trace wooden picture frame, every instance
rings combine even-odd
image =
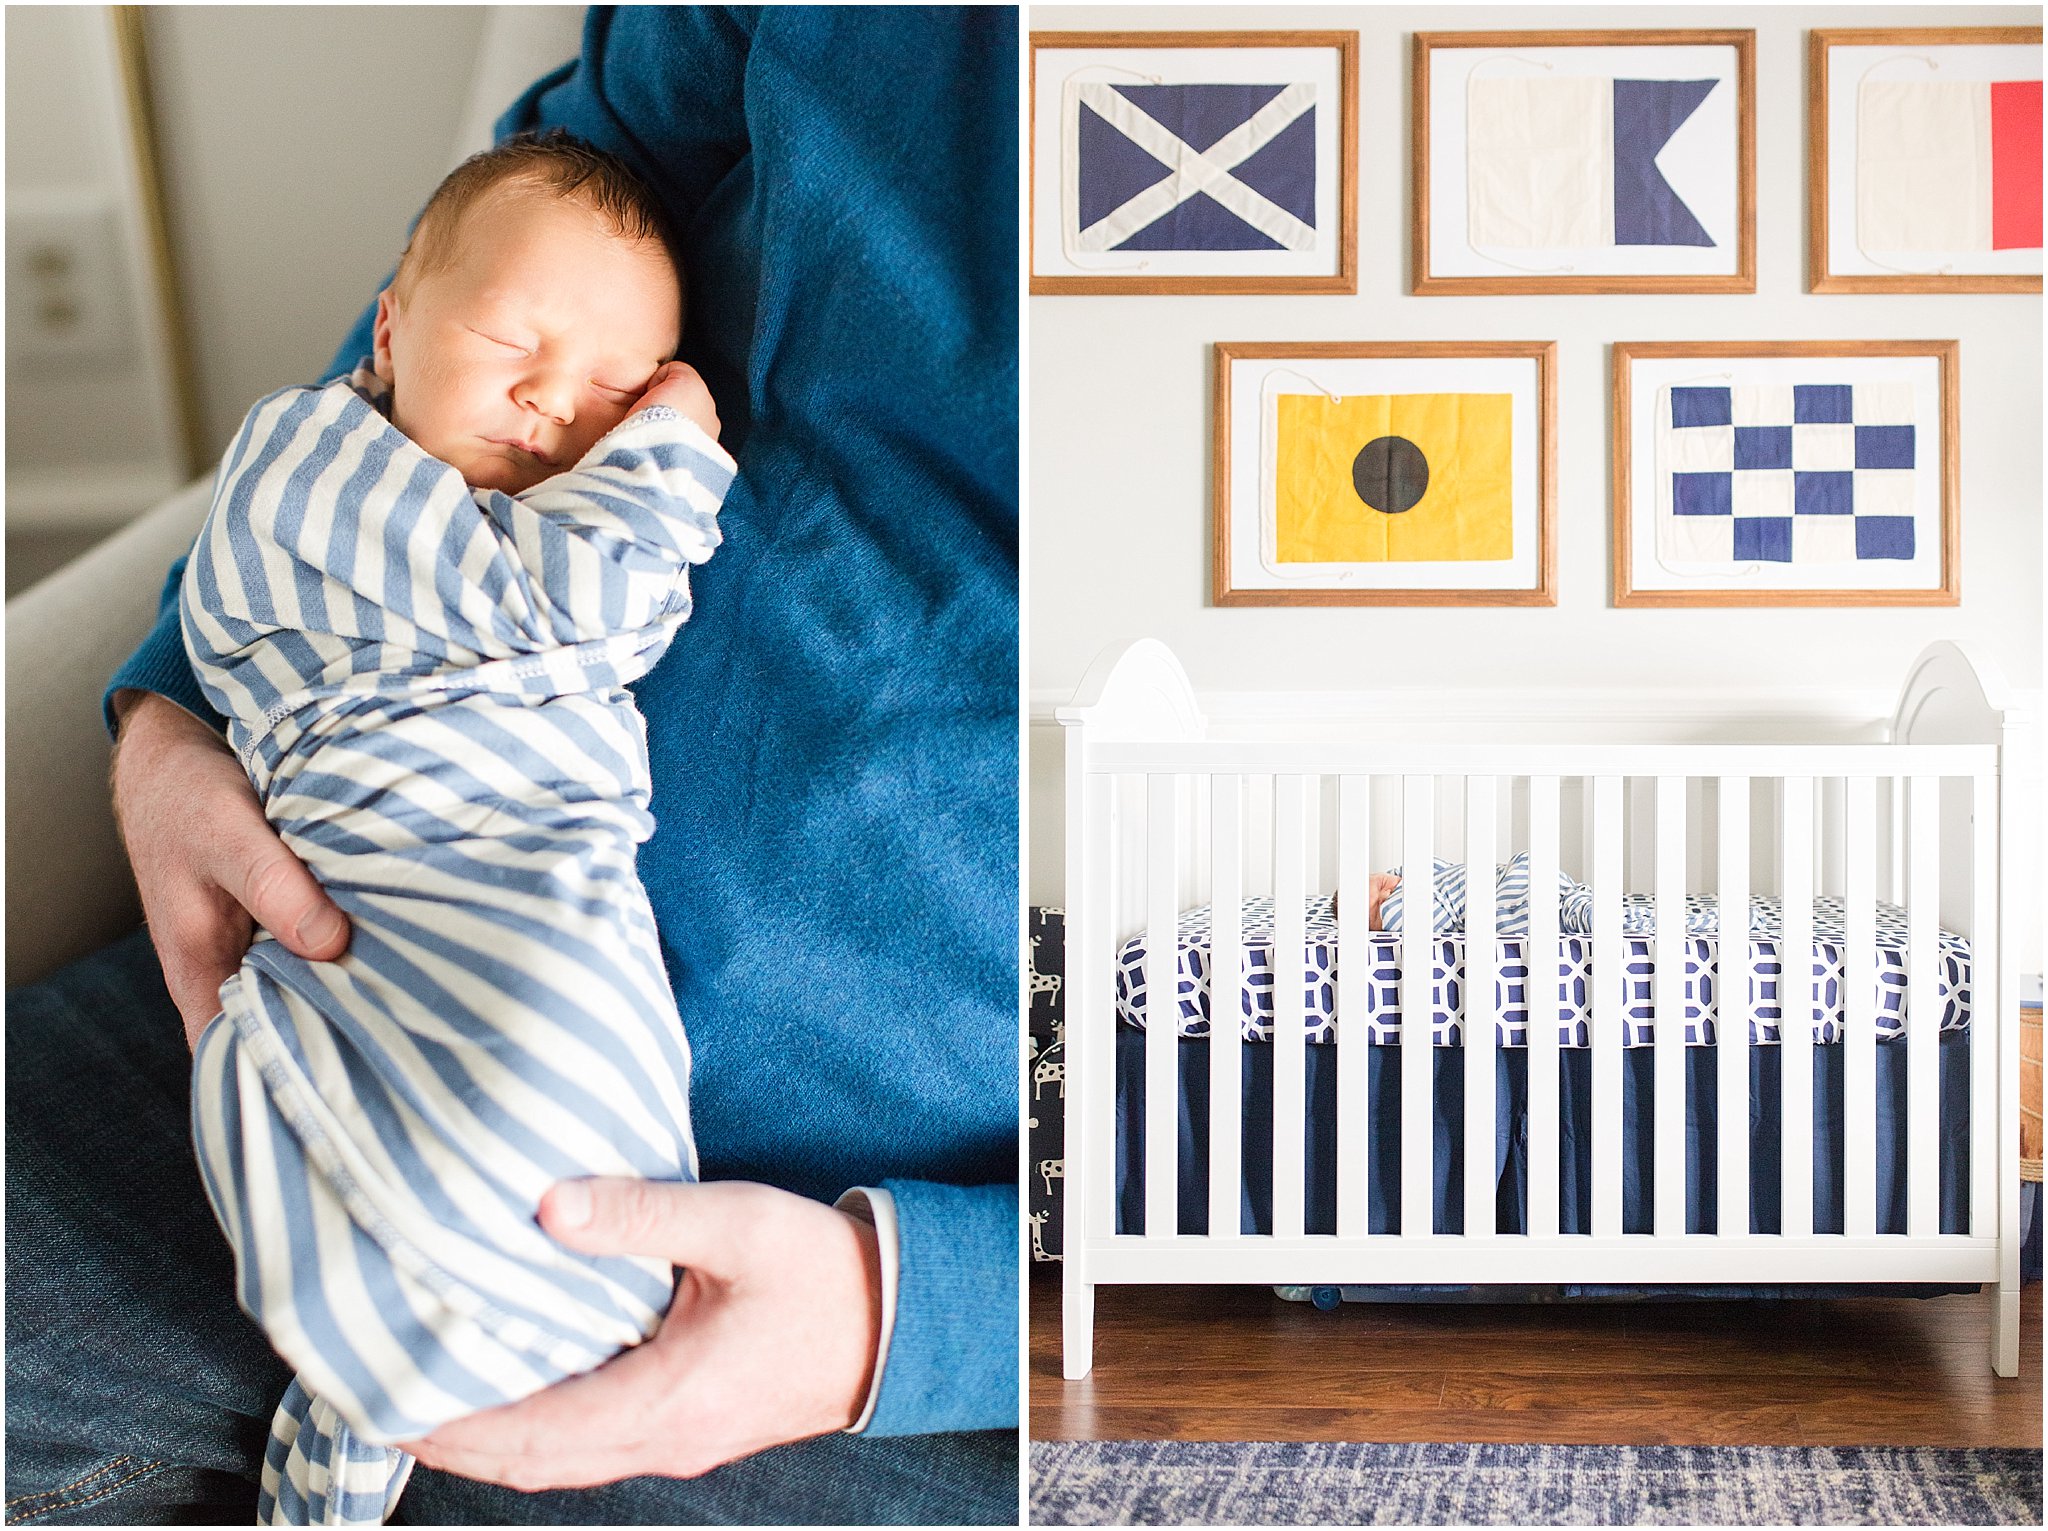
[[[1032,294],[1355,294],[1358,288],[1358,34],[1354,31],[1031,32],[1027,89],[1027,252]],[[1267,238],[1270,247],[1232,250],[1210,247],[1123,249],[1116,264],[1128,269],[1086,269],[1120,253],[1117,244],[1083,253],[1077,243],[1136,205],[1137,198],[1085,231],[1080,226],[1080,150],[1067,147],[1083,107],[1067,100],[1082,73],[1135,75],[1155,85],[1197,85],[1208,75],[1228,76],[1240,52],[1255,73],[1279,69],[1312,77],[1292,88],[1313,91],[1312,110],[1334,99],[1335,112],[1314,117],[1308,126],[1314,151],[1311,193],[1290,212],[1264,200],[1264,189],[1244,187],[1227,174],[1258,152],[1223,167],[1222,184],[1310,244],[1285,248],[1271,233],[1255,230],[1245,238]],[[1207,194],[1182,188],[1183,174],[1158,165],[1164,176],[1150,194],[1181,197],[1126,237],[1143,238]],[[1132,124],[1165,141],[1174,135],[1141,113]],[[1286,101],[1272,101],[1260,113],[1293,126]],[[1205,201],[1205,215],[1230,224],[1237,211]],[[1280,133],[1267,130],[1261,149],[1276,148]],[[1100,58],[1105,52],[1128,54],[1124,64]],[[1054,55],[1064,55],[1072,67],[1056,69]],[[1293,212],[1310,213],[1304,225]]]
[[[1752,30],[1660,29],[1644,30],[1421,32],[1413,37],[1411,138],[1413,205],[1410,290],[1417,295],[1613,293],[1752,293],[1756,290],[1755,223],[1755,34]],[[1464,246],[1471,258],[1454,257],[1447,229],[1467,230],[1467,208],[1444,205],[1435,218],[1440,244],[1432,245],[1432,200],[1454,180],[1462,193],[1466,179],[1449,171],[1432,181],[1432,124],[1444,125],[1449,104],[1441,99],[1433,119],[1432,94],[1433,60],[1459,50],[1485,50],[1505,59],[1510,49],[1526,63],[1550,67],[1526,56],[1533,50],[1655,48],[1733,50],[1721,79],[1734,80],[1734,102],[1685,108],[1719,112],[1716,139],[1733,134],[1732,206],[1720,205],[1701,222],[1686,209],[1686,220],[1705,233],[1705,223],[1718,228],[1728,243],[1714,240],[1710,248],[1728,251],[1728,259],[1688,255],[1677,241],[1653,241],[1634,247],[1659,253],[1640,259],[1659,269],[1628,269],[1624,257],[1589,247],[1555,247],[1576,259],[1615,269],[1513,273],[1504,257],[1487,257],[1469,240]],[[1671,124],[1672,137],[1682,131],[1690,118],[1682,114]],[[1459,263],[1504,269],[1457,271]],[[1532,248],[1519,253],[1541,260],[1544,249]],[[1439,169],[1452,161],[1438,157]]]
[[[1958,341],[1780,341],[1747,342],[1615,342],[1612,361],[1612,604],[1617,607],[1823,607],[1952,606],[1960,603]],[[1658,428],[1658,403],[1681,386],[1694,396],[1725,391],[1730,454],[1743,452],[1735,431],[1746,408],[1768,438],[1782,429],[1783,455],[1750,464],[1795,482],[1773,487],[1759,476],[1751,487],[1782,497],[1784,530],[1750,539],[1750,549],[1730,555],[1742,570],[1666,556],[1668,543],[1692,532],[1675,483],[1667,515],[1661,478],[1691,445],[1662,460],[1639,438],[1646,427]],[[1799,389],[1822,395],[1852,394],[1849,472],[1798,473],[1793,422],[1807,411]],[[1899,426],[1882,412],[1888,399],[1909,412],[1912,433],[1903,439],[1912,479],[1901,488],[1895,459],[1865,460],[1865,441],[1855,429],[1861,415],[1875,415],[1879,431],[1897,439]],[[1867,488],[1889,508],[1907,508],[1912,525],[1902,549],[1875,537],[1869,552],[1862,546],[1861,503],[1844,511],[1846,496],[1863,496]],[[1853,552],[1807,560],[1794,536],[1819,522]],[[1673,413],[1665,440],[1677,439],[1679,426],[1720,425],[1720,417],[1680,420]],[[1841,414],[1818,408],[1808,417],[1839,434]],[[1817,517],[1801,518],[1806,490],[1800,479],[1814,480]],[[1922,444],[1930,435],[1938,445],[1938,463],[1926,470]],[[1671,473],[1672,479],[1735,479],[1736,473]],[[1803,586],[1787,571],[1800,563],[1814,571]],[[1716,361],[1732,365],[1697,373],[1696,363]],[[1865,572],[1884,580],[1861,586],[1851,580]],[[1718,528],[1719,509],[1697,529]],[[1815,457],[1815,468],[1844,466]],[[1716,490],[1733,500],[1744,491]],[[1895,527],[1900,516],[1879,517]]]
[[[1807,98],[1808,286],[1814,293],[2042,293],[2038,235],[2031,262],[1999,258],[1996,251],[1978,252],[1977,265],[2032,264],[2032,271],[1884,271],[1882,259],[1855,248],[1855,165],[1833,166],[1830,155],[1856,121],[1853,104],[1838,102],[1830,86],[1837,50],[1907,49],[1931,69],[1939,67],[1932,50],[2033,47],[2033,78],[2040,78],[2040,27],[1939,27],[1876,29],[1815,29],[1808,33]],[[2038,197],[2038,121],[2033,176]]]
[[[1217,606],[1409,605],[1413,606],[1555,606],[1556,341],[1533,341],[1414,342],[1219,342],[1214,344],[1213,427],[1212,603]],[[1510,400],[1492,466],[1506,481],[1491,518],[1508,556],[1491,560],[1462,549],[1448,561],[1388,552],[1372,563],[1314,563],[1301,556],[1280,564],[1274,530],[1286,513],[1278,504],[1280,398],[1329,397],[1339,409],[1347,397],[1373,407],[1382,398],[1418,397],[1427,406],[1465,388],[1483,389],[1485,398],[1507,391]],[[1370,447],[1362,442],[1348,483],[1329,482],[1331,510],[1393,513],[1430,509],[1426,489],[1413,489],[1409,505],[1373,505],[1357,475]],[[1473,584],[1445,583],[1438,577],[1469,563]],[[1434,441],[1420,447],[1427,479]],[[1298,381],[1283,393],[1272,386],[1285,375]],[[1270,442],[1275,473],[1266,473]]]

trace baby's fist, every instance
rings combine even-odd
[[[1388,873],[1374,873],[1370,877],[1368,930],[1383,930],[1382,907],[1387,897],[1400,886],[1400,879]]]
[[[635,413],[655,405],[667,405],[697,425],[714,440],[719,437],[720,423],[710,392],[696,369],[681,361],[669,361],[654,375],[634,409]]]

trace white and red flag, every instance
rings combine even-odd
[[[2041,248],[2042,240],[2042,84],[2040,80],[1978,81],[1865,80],[1859,91],[1857,139],[1857,235],[1864,253],[1971,251]]]

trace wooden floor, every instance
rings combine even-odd
[[[1059,1375],[1059,1278],[1034,1271],[1031,1295],[1031,1436],[1041,1439],[1333,1440],[1629,1444],[2042,1445],[2042,1286],[2023,1288],[2021,1376],[2001,1380],[1989,1370],[1989,1295],[1738,1303],[1560,1304],[1511,1306],[1348,1304],[1331,1315],[1246,1287],[1107,1287],[1098,1289],[1094,1372],[1072,1384]]]

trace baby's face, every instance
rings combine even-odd
[[[517,493],[574,464],[598,439],[623,419],[678,341],[681,302],[675,273],[658,245],[622,238],[597,213],[553,195],[518,186],[496,188],[465,211],[450,234],[454,253],[444,265],[421,273],[402,300],[392,288],[380,295],[373,365],[392,390],[392,421],[413,443],[459,470],[472,486]]]

